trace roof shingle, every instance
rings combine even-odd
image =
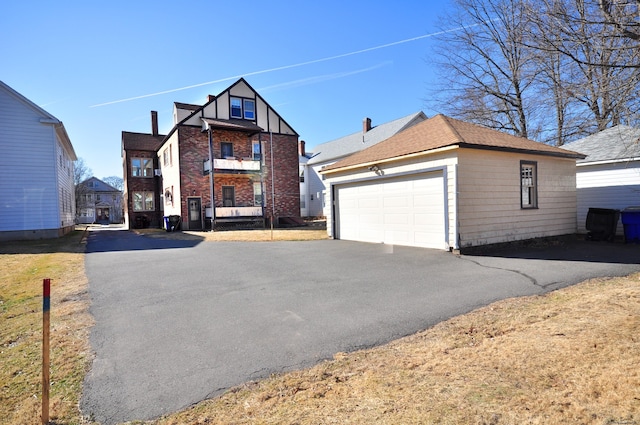
[[[555,147],[474,124],[465,122],[439,114],[405,130],[374,146],[356,153],[332,165],[323,168],[323,171],[333,170],[426,152],[441,148],[453,146],[476,149],[490,149],[508,151],[515,151],[573,158],[583,158],[582,154]]]
[[[160,148],[162,141],[165,137],[165,135],[160,135],[154,136],[150,134],[129,132],[123,131],[122,136],[123,150],[132,150],[155,151]]]

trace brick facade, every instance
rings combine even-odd
[[[156,176],[150,177],[134,177],[131,173],[131,158],[149,158],[153,159],[154,169],[159,168],[157,158],[155,152],[141,151],[129,151],[124,164],[125,170],[125,186],[126,190],[125,195],[125,218],[128,218],[128,223],[130,228],[152,227],[161,227],[161,211],[159,182],[160,178]],[[133,192],[154,192],[154,211],[134,211],[133,202]]]
[[[269,134],[261,133],[248,137],[246,133],[226,130],[213,130],[212,135],[212,157],[221,158],[221,143],[231,143],[233,147],[233,154],[236,159],[252,158],[253,141],[260,141],[262,148],[262,170],[258,172],[238,173],[222,170],[214,170],[214,206],[223,207],[222,186],[233,186],[235,194],[235,207],[256,206],[254,200],[254,183],[263,181],[264,217],[268,223],[274,211],[272,207],[271,164],[271,146]],[[208,134],[197,127],[182,126],[178,128],[179,140],[181,188],[181,212],[184,222],[188,215],[188,198],[196,197],[201,199],[203,217],[206,208],[210,206],[210,184],[209,175],[203,173],[203,161],[208,158]],[[300,207],[297,136],[273,134],[273,173],[275,177],[273,191],[275,195],[275,225],[280,217],[300,217]]]

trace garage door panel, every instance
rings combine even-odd
[[[336,225],[337,237],[342,239],[381,243],[437,248],[441,249],[445,247],[445,206],[444,181],[442,171],[397,178],[386,178],[370,182],[355,183],[336,187]]]

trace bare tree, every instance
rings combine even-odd
[[[440,67],[446,86],[436,98],[451,115],[503,131],[557,145],[618,124],[634,125],[640,122],[640,104],[636,95],[640,81],[640,44],[634,34],[637,29],[639,0],[617,1],[593,0],[455,0],[455,15],[447,19],[457,30],[444,32],[439,41]]]
[[[124,182],[122,178],[118,176],[110,176],[102,178],[102,182],[103,181],[113,187],[121,191],[124,189]]]
[[[440,66],[448,95],[446,103],[447,113],[456,117],[528,138],[539,129],[531,129],[526,94],[533,89],[537,70],[534,66],[532,50],[526,47],[530,43],[526,42],[530,30],[524,3],[507,0],[455,0],[456,10],[446,21],[458,30],[446,32],[439,38],[439,48]]]
[[[589,127],[591,132],[600,131],[613,125],[636,122],[638,107],[635,94],[638,88],[638,66],[640,59],[637,43],[628,37],[622,37],[614,25],[607,22],[603,17],[602,10],[595,1],[579,0],[541,0],[536,6],[531,15],[539,27],[533,46],[547,57],[559,54],[568,60],[564,67],[563,73],[565,77],[561,84],[568,97],[575,99],[583,107],[584,122],[579,126],[583,131]]]
[[[598,2],[601,11],[605,18],[605,23],[612,25],[625,37],[636,41],[640,41],[640,0],[630,1],[622,1],[600,0]]]

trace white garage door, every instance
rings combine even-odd
[[[442,249],[446,249],[445,230],[445,208],[444,181],[442,172],[432,172],[423,174],[377,180],[370,182],[354,183],[336,186],[335,190],[336,210],[336,231],[338,239]]]

